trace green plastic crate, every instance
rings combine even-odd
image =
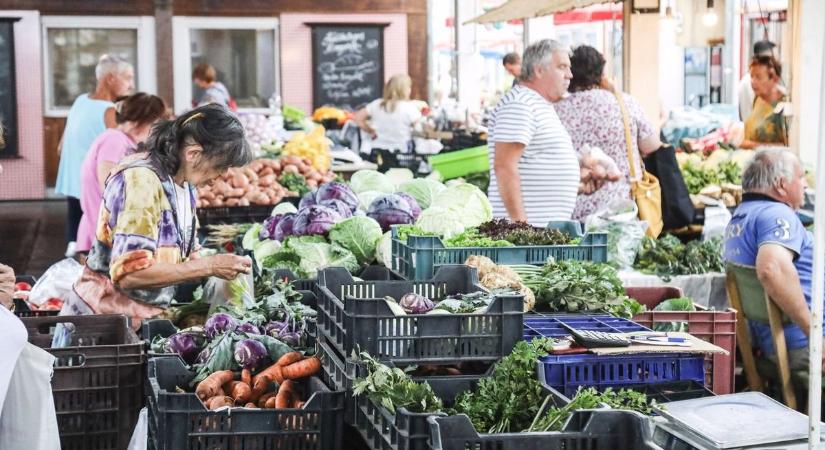
[[[487,146],[483,145],[462,150],[432,156],[427,159],[433,170],[437,170],[445,180],[461,177],[469,174],[489,171],[490,166]]]
[[[445,265],[463,264],[470,255],[486,256],[495,263],[508,265],[519,264],[543,265],[549,257],[559,260],[574,260],[600,262],[607,262],[607,233],[589,233],[583,236],[579,245],[514,246],[508,247],[446,247],[440,237],[408,235],[405,242],[398,237],[396,226],[392,226],[392,270],[409,280],[429,280],[439,268]],[[574,236],[582,236],[581,224],[573,221],[548,223],[548,228],[560,229]]]

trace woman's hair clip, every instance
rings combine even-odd
[[[120,101],[119,101],[114,104],[114,108],[117,114],[122,114],[123,105],[124,101],[122,100]]]
[[[199,112],[194,114],[189,117],[183,122],[181,126],[185,126],[192,121],[204,117],[204,114],[201,112]]]

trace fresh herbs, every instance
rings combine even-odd
[[[304,176],[298,173],[283,173],[278,180],[281,185],[289,191],[297,193],[300,198],[305,194],[310,191],[310,189],[306,182]]]
[[[592,311],[604,311],[616,316],[629,318],[643,311],[644,307],[635,300],[625,296],[624,288],[615,268],[607,264],[572,260],[556,261],[550,260],[541,268],[526,266],[513,266],[524,282],[536,295],[536,310],[543,310],[569,312]]]
[[[550,399],[550,395],[546,398],[534,420],[526,431],[535,432],[560,431],[572,412],[576,410],[597,408],[603,404],[615,409],[630,410],[650,415],[656,405],[655,401],[649,400],[645,394],[630,390],[613,391],[610,387],[600,393],[593,387],[580,388],[576,395],[568,404],[561,407],[552,407],[546,409]]]
[[[481,234],[475,228],[471,228],[443,242],[446,247],[501,247],[512,246],[513,244],[505,240],[496,240]]]
[[[367,378],[358,378],[354,384],[354,395],[366,395],[374,402],[384,407],[394,414],[400,407],[416,413],[435,412],[441,411],[442,402],[434,393],[428,383],[418,383],[410,379],[408,375],[403,370],[386,366],[378,362],[367,353],[363,351],[360,356],[362,360],[366,365],[368,372]]]
[[[539,357],[546,356],[552,342],[544,337],[529,342],[521,341],[517,343],[511,354],[505,357],[497,363],[491,376],[480,381],[476,389],[462,393],[457,399],[450,413],[456,414],[460,413],[467,414],[477,431],[484,433],[517,432],[528,428],[539,410],[543,397],[543,389],[536,376],[536,365]]]
[[[722,242],[720,238],[715,238],[708,241],[691,241],[684,245],[677,237],[671,235],[664,235],[657,240],[647,237],[642,241],[642,245],[636,260],[634,267],[641,272],[658,275],[666,281],[676,275],[699,274],[711,272],[720,272],[724,270],[724,263],[722,253]]]
[[[504,240],[518,246],[529,245],[565,245],[570,244],[571,239],[568,234],[556,229],[540,228],[534,227],[525,222],[517,222],[504,218],[496,218],[482,224],[478,228],[478,232],[482,235],[486,236],[494,240]]]
[[[685,163],[681,168],[683,178],[690,194],[698,194],[706,187],[714,185],[720,185],[724,183],[741,184],[741,166],[736,162],[732,160],[720,162],[715,168],[712,168],[699,166],[689,162]]]

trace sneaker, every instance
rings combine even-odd
[[[65,257],[69,258],[73,258],[75,256],[76,252],[75,250],[76,246],[76,241],[71,241],[73,242],[69,242],[66,250]]]

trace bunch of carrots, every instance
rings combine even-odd
[[[210,411],[226,406],[228,407],[239,406],[250,408],[280,409],[291,408],[301,408],[305,405],[294,381],[312,376],[320,370],[321,362],[317,357],[305,357],[299,352],[289,352],[280,357],[276,363],[264,369],[254,376],[247,368],[241,371],[240,380],[235,380],[235,373],[230,370],[217,371],[211,374],[197,385],[196,394]]]

